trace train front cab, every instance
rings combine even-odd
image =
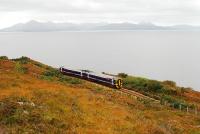
[[[116,79],[114,84],[116,89],[121,89],[122,87],[122,79]]]

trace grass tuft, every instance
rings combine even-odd
[[[15,70],[20,73],[25,74],[28,72],[28,68],[23,66],[20,62],[17,62],[15,66]]]

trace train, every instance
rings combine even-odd
[[[69,69],[62,67],[59,68],[59,69],[62,74],[65,75],[79,78],[93,82],[106,86],[117,89],[121,89],[122,87],[122,79],[117,77],[112,76],[103,74],[102,73],[98,74],[88,70],[75,70]]]

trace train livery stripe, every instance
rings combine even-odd
[[[63,72],[64,74],[75,75],[80,76],[82,74],[68,72],[64,71]]]

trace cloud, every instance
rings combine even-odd
[[[194,9],[198,10],[200,6],[200,4],[199,0],[167,0],[163,1],[157,0],[109,0],[75,0],[71,1],[63,0],[1,0],[0,3],[0,10],[3,11],[22,11],[27,10],[25,11],[33,10],[38,11],[36,10],[43,11],[51,11],[49,10],[60,12],[64,12],[68,11],[75,12],[84,10],[87,11],[93,10],[97,12],[134,12],[132,11],[143,12],[150,11],[150,12],[171,10],[174,11],[184,12],[184,10],[194,10]]]
[[[41,11],[46,12],[44,11],[51,12],[49,11],[60,12],[64,12],[69,11],[74,12],[72,11],[78,12],[75,10],[84,10],[97,9],[101,4],[97,2],[90,0],[75,0],[71,1],[61,0],[1,0],[0,3],[0,11]]]
[[[74,0],[70,1],[66,0],[0,0],[0,19],[4,15],[12,12],[15,16],[19,16],[22,14],[26,14],[25,20],[30,18],[34,19],[36,18],[40,20],[63,21],[78,21],[82,22],[89,21],[130,21],[135,22],[146,21],[158,23],[169,24],[189,23],[190,24],[200,24],[200,0],[167,0],[163,1],[159,0]],[[11,14],[7,17],[9,21],[14,15]],[[0,22],[0,25],[4,24]],[[3,18],[6,19],[6,17]]]

